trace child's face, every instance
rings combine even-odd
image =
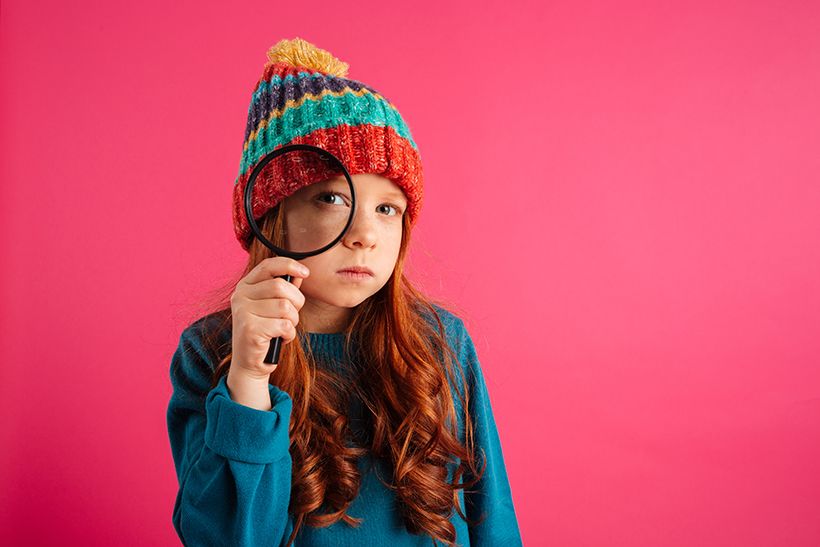
[[[345,236],[332,248],[322,253],[299,261],[310,269],[310,275],[302,282],[300,289],[306,300],[301,315],[316,314],[343,317],[353,308],[381,289],[391,276],[400,250],[402,235],[402,217],[407,207],[407,200],[400,187],[390,180],[380,175],[370,174],[351,175],[356,193],[356,214]],[[327,181],[327,189],[349,196],[350,190],[346,180],[341,176]],[[358,277],[343,274],[338,271],[351,266],[364,266],[372,270],[374,276]],[[293,202],[304,197],[303,189],[291,198],[286,198],[284,210],[288,211],[289,201]],[[344,220],[349,216],[349,209],[345,207]],[[332,323],[333,319],[329,317],[323,323]],[[341,198],[337,197],[335,203],[343,203]],[[324,198],[334,204],[333,198]],[[312,322],[305,322],[308,329]]]

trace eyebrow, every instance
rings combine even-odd
[[[406,198],[402,192],[396,191],[388,191],[381,194],[385,197],[392,198],[400,201],[402,200],[406,200]]]

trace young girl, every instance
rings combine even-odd
[[[489,395],[473,342],[460,318],[415,289],[403,272],[410,235],[422,202],[422,171],[417,147],[397,110],[385,97],[363,83],[345,78],[347,65],[299,38],[280,42],[268,51],[269,60],[253,92],[240,171],[234,189],[233,217],[237,239],[249,253],[248,265],[221,309],[200,318],[184,329],[170,367],[173,392],[168,408],[167,423],[179,485],[173,515],[175,529],[185,545],[278,546],[447,545],[508,547],[522,544]],[[356,216],[342,240],[329,251],[299,261],[274,255],[253,237],[243,213],[243,192],[254,164],[269,151],[289,143],[310,143],[332,152],[345,164],[353,180],[357,199]],[[279,207],[312,181],[290,181],[288,187],[260,176],[254,188],[254,217],[270,241],[284,220]],[[282,337],[283,344],[278,365],[263,363],[272,338]],[[367,271],[357,276],[343,270],[358,267]],[[292,274],[293,284],[278,277]],[[329,186],[345,179],[325,181]]]

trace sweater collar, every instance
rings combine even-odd
[[[325,333],[307,332],[302,337],[303,345],[306,338],[315,356],[320,359],[341,362],[345,360],[344,355],[345,337],[345,333]]]

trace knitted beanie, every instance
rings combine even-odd
[[[419,152],[408,127],[394,105],[379,92],[361,82],[346,78],[348,66],[327,52],[299,38],[282,40],[267,51],[268,60],[254,89],[249,108],[242,156],[233,191],[233,221],[236,238],[247,251],[253,236],[244,211],[244,192],[254,166],[268,153],[287,144],[310,144],[326,150],[339,158],[351,175],[367,173],[383,175],[403,190],[408,202],[406,213],[411,226],[416,222],[423,199],[423,175]],[[258,221],[268,210],[302,187],[339,174],[319,169],[296,169],[277,176],[266,175],[267,165],[256,179],[253,190],[252,215]]]

